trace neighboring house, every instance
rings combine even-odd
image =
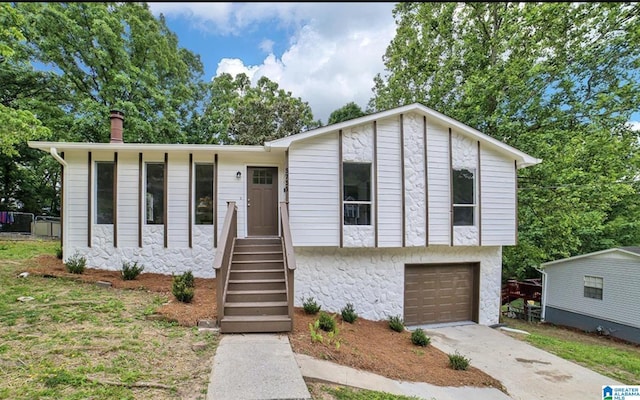
[[[595,332],[620,338],[631,342],[640,343],[640,298],[638,292],[640,285],[640,247],[620,247],[544,263],[540,266],[543,273],[543,318],[545,322],[577,328],[589,332]]]
[[[517,244],[517,170],[541,162],[532,157],[455,120],[416,103],[286,137],[257,146],[171,144],[130,144],[121,142],[122,114],[112,114],[112,143],[74,143],[32,142],[28,145],[51,153],[64,166],[63,195],[63,247],[65,260],[76,252],[86,257],[89,266],[118,271],[124,261],[137,261],[145,266],[145,271],[169,274],[191,270],[197,277],[214,277],[213,261],[225,244],[220,241],[228,202],[236,202],[237,237],[262,237],[282,234],[278,202],[288,202],[290,229],[297,266],[295,273],[295,305],[301,305],[304,298],[314,297],[324,310],[337,311],[350,302],[361,317],[383,320],[392,315],[402,315],[408,325],[469,321],[490,325],[498,322],[500,310],[502,246]]]

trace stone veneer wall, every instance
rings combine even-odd
[[[339,312],[348,302],[353,304],[357,313],[364,318],[375,320],[383,320],[393,315],[404,315],[404,264],[480,262],[480,279],[479,324],[491,325],[499,322],[501,287],[501,247],[466,247],[433,246],[426,248],[358,249],[301,247],[295,249],[297,265],[295,273],[295,306],[301,306],[305,298],[312,297],[328,312]]]
[[[144,272],[167,274],[179,274],[190,270],[195,277],[210,278],[216,277],[213,267],[215,252],[213,246],[213,225],[194,225],[193,230],[192,248],[184,247],[179,248],[171,247],[171,238],[169,238],[169,248],[164,248],[163,225],[147,225],[143,227],[143,248],[131,247],[130,244],[119,243],[119,247],[113,248],[113,225],[94,225],[92,229],[93,235],[93,247],[72,248],[64,252],[67,258],[77,253],[87,258],[87,267],[108,270],[121,270],[123,262],[137,262],[145,267]]]
[[[479,235],[478,224],[479,224],[477,203],[479,195],[478,191],[478,178],[479,174],[478,167],[478,153],[477,142],[469,139],[457,133],[452,133],[452,162],[453,168],[462,168],[475,171],[476,185],[476,207],[475,212],[476,224],[473,226],[454,226],[454,236],[453,241],[454,245],[469,245],[474,246],[479,244]]]

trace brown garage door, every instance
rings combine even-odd
[[[406,264],[405,269],[404,319],[406,325],[414,325],[466,321],[477,321],[478,299],[478,280],[479,264]]]

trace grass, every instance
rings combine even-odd
[[[311,385],[310,389],[313,398],[323,399],[327,399],[327,394],[331,396],[330,398],[336,400],[419,400],[419,397],[411,397],[400,395],[396,395],[384,392],[353,388],[344,386],[332,385],[331,386],[317,384],[319,385]]]
[[[640,346],[614,341],[608,338],[551,325],[536,323],[529,323],[521,320],[505,319],[505,322],[509,327],[526,331],[531,335],[511,335],[517,338],[526,341],[535,346],[558,356],[586,367],[605,376],[610,377],[626,384],[637,385],[640,380]]]
[[[200,332],[194,327],[182,327],[166,321],[150,321],[145,318],[165,299],[157,294],[139,290],[104,289],[93,285],[65,279],[36,277],[16,278],[29,262],[28,257],[44,253],[54,255],[57,244],[33,241],[0,242],[0,268],[0,376],[0,399],[65,399],[112,398],[123,399],[146,398],[162,399],[205,398],[212,360],[218,340],[213,334]],[[204,350],[192,351],[194,343],[205,343]],[[16,300],[22,296],[29,296],[34,300],[23,302]]]

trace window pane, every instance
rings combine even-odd
[[[114,162],[96,162],[96,220],[97,224],[113,224],[113,195],[114,173]]]
[[[195,224],[200,225],[213,225],[213,164],[195,164],[195,205],[196,209],[195,220]]]
[[[474,226],[474,206],[454,206],[454,226]]]
[[[164,206],[164,176],[165,172],[163,163],[148,163],[146,171],[146,218],[147,224],[163,224]]]
[[[604,289],[599,288],[585,287],[584,288],[584,297],[602,300],[603,290]]]
[[[371,201],[371,164],[355,163],[343,163],[343,181],[344,201]]]
[[[475,204],[474,199],[474,172],[466,169],[453,170],[453,188],[454,204]]]
[[[370,212],[371,208],[371,204],[350,204],[346,203],[344,206],[344,225],[371,225]]]

